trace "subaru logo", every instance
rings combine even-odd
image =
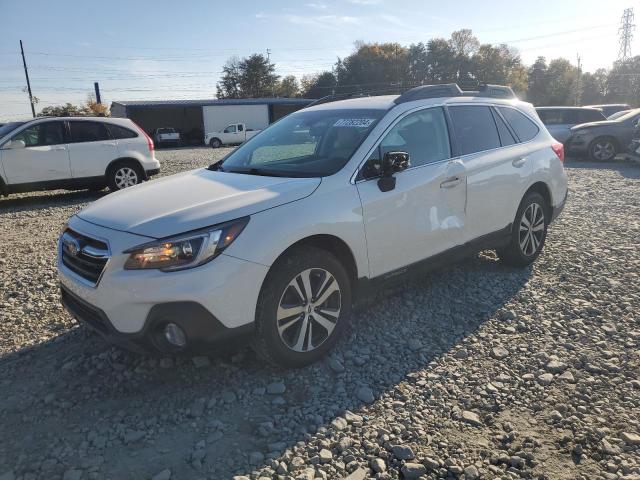
[[[63,239],[63,243],[66,250],[70,255],[76,256],[80,250],[80,245],[77,240],[67,237]]]

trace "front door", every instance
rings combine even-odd
[[[29,127],[14,135],[11,140],[20,140],[24,142],[25,148],[6,149],[6,143],[2,151],[2,161],[9,185],[13,185],[29,183],[35,183],[67,179],[71,177],[68,152],[64,132],[64,125],[62,121],[45,121]]]
[[[452,157],[448,131],[444,110],[440,106],[412,112],[399,119],[386,135],[365,164],[356,185],[361,198],[371,277],[376,277],[415,263],[463,243],[464,239],[466,192],[466,177],[464,165]],[[395,174],[396,182],[394,189],[384,192],[379,188],[376,175],[383,155],[391,151],[403,151],[409,153],[411,166],[406,170]]]

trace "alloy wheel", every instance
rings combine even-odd
[[[121,167],[116,171],[114,176],[115,184],[118,189],[122,189],[133,186],[138,184],[138,174],[133,168],[129,167]]]
[[[294,277],[285,288],[279,302],[276,317],[278,333],[283,343],[290,349],[297,352],[308,352],[314,350],[327,340],[335,328],[339,320],[341,307],[341,291],[338,282],[330,272],[321,268],[311,268],[303,271]]]
[[[601,161],[608,160],[612,159],[615,155],[615,148],[612,142],[608,140],[602,140],[594,144],[593,150],[593,155],[596,159]]]
[[[519,244],[521,251],[524,255],[529,257],[535,254],[539,249],[543,239],[545,228],[545,223],[544,212],[541,206],[537,203],[531,203],[525,210],[521,218],[519,229]]]

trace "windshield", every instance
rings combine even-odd
[[[302,111],[289,115],[271,126],[240,147],[228,156],[219,168],[226,172],[247,173],[274,176],[309,177],[327,176],[334,174],[344,166],[380,118],[385,114],[387,110],[357,109],[336,109],[330,110]]]
[[[633,118],[639,114],[640,114],[640,109],[635,109],[630,111],[629,111],[624,115],[623,115],[616,119],[616,121],[623,122]]]
[[[27,122],[11,122],[0,126],[0,138],[4,137],[7,134],[13,130],[26,123]]]
[[[615,120],[630,112],[630,110],[624,110],[615,113],[606,118],[608,119],[606,120]]]

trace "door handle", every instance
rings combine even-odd
[[[527,157],[522,157],[520,158],[515,159],[512,161],[512,165],[517,168],[521,167],[526,163],[527,159]]]
[[[462,178],[459,176],[455,176],[449,178],[445,180],[440,184],[440,188],[445,188],[447,189],[452,188],[458,185],[462,182]]]
[[[56,151],[62,151],[66,150],[66,146],[54,146],[52,149]]]
[[[102,146],[105,147],[114,147],[117,145],[114,143],[102,143]]]

